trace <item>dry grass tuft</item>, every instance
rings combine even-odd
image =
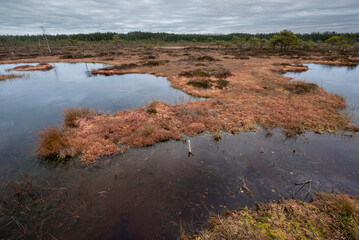
[[[145,107],[147,113],[152,114],[156,114],[157,112],[156,107],[159,103],[160,105],[160,102],[156,100],[153,100],[152,102]]]
[[[74,157],[78,153],[70,143],[67,130],[63,127],[59,127],[55,126],[56,127],[47,127],[38,133],[40,140],[39,145],[37,151],[37,155],[43,158],[48,159],[64,159],[68,157]]]
[[[98,114],[98,113],[88,108],[85,108],[76,107],[72,108],[68,108],[64,110],[63,109],[64,123],[67,127],[73,127],[71,128],[78,127],[78,124],[77,119],[82,118],[90,118]]]

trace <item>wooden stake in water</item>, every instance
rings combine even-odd
[[[191,145],[191,143],[189,139],[188,141],[188,157],[190,157],[192,155],[193,156]]]

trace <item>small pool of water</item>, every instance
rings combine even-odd
[[[353,118],[355,123],[358,124],[359,114],[359,67],[334,66],[317,64],[306,64],[309,68],[309,70],[305,72],[299,73],[287,73],[283,75],[293,78],[295,80],[299,80],[316,83],[321,87],[327,91],[338,94],[344,97],[348,106],[346,110],[349,115]]]
[[[169,104],[177,104],[189,101],[195,101],[200,99],[188,95],[181,91],[170,87],[170,83],[165,77],[158,77],[148,74],[132,74],[109,76],[91,75],[91,70],[101,68],[103,64],[77,63],[52,63],[55,68],[49,71],[22,72],[14,71],[10,73],[23,74],[24,77],[0,82],[0,155],[5,152],[8,157],[14,157],[10,153],[23,151],[25,145],[29,147],[33,145],[34,133],[46,126],[58,124],[62,119],[62,112],[65,107],[87,107],[107,113],[112,113],[119,110],[132,109],[140,107],[155,100],[163,101]],[[6,70],[23,64],[0,64],[0,73],[6,73]]]

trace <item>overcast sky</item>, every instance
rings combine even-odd
[[[277,32],[283,29],[289,29],[297,33],[333,31],[340,32],[359,32],[359,0],[214,0],[124,0],[0,0],[0,34],[39,34],[41,25],[46,26],[49,34],[66,33],[115,32],[143,31],[181,33],[229,33],[236,32],[259,33]]]

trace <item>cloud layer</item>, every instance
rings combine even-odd
[[[182,33],[224,33],[241,32],[256,33],[276,32],[286,28],[296,32],[321,32],[325,31],[348,32],[359,32],[359,0],[351,0],[332,1],[324,0],[251,0],[184,0],[180,1],[166,0],[101,0],[46,0],[1,0],[0,7],[0,34],[37,34],[41,32],[39,25],[46,26],[50,34],[65,33],[116,32],[143,31]]]

